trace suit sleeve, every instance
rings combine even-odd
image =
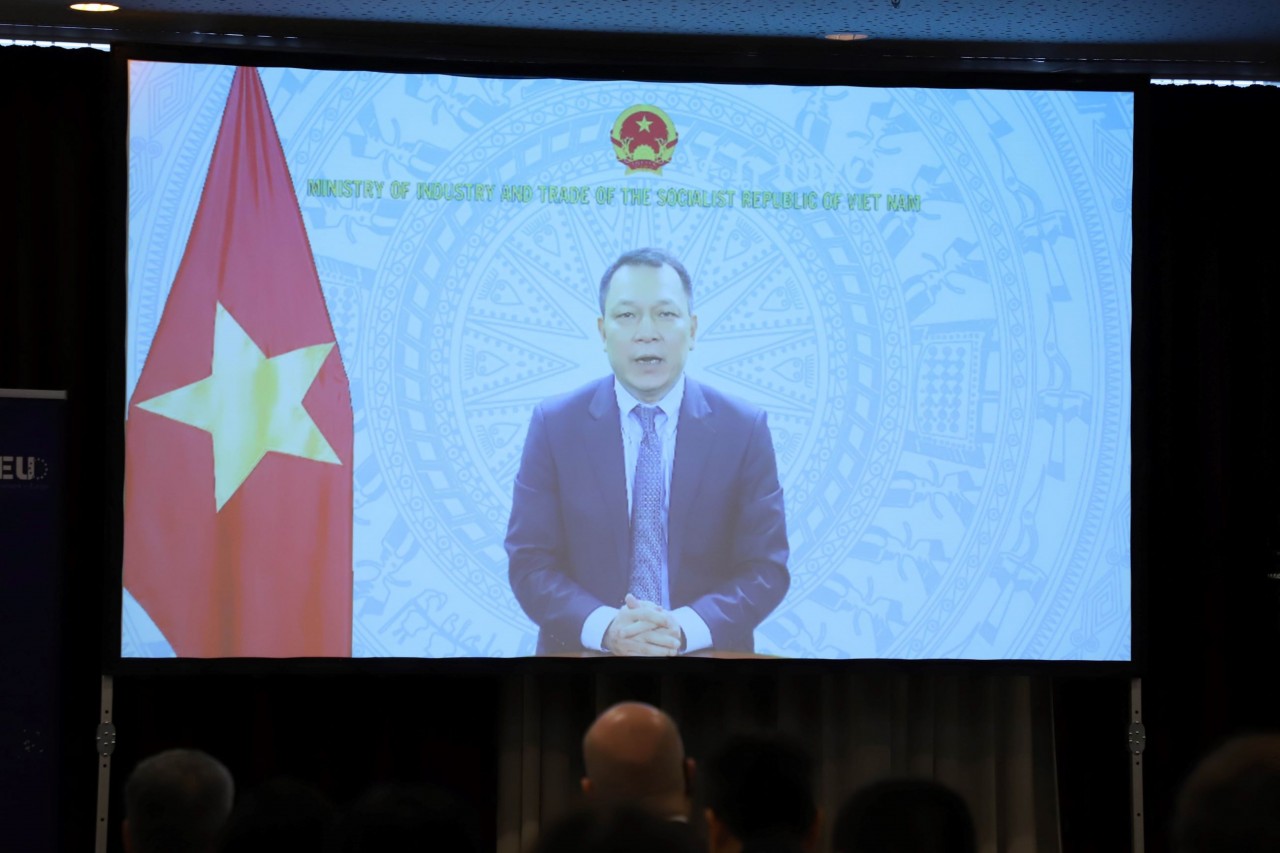
[[[512,507],[505,544],[509,560],[509,579],[514,595],[524,611],[556,646],[581,649],[581,632],[587,617],[605,604],[575,581],[569,571],[568,547],[564,526],[560,479],[543,411],[540,405],[533,414],[524,447],[520,468],[515,480]]]
[[[789,552],[782,489],[778,479],[775,453],[765,414],[759,411],[752,425],[749,439],[741,460],[737,482],[738,501],[724,566],[726,580],[689,604],[710,628],[714,649],[751,648],[751,633],[782,601],[790,585],[787,563]]]

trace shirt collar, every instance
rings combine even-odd
[[[682,373],[675,384],[666,395],[654,404],[646,404],[636,399],[621,383],[616,377],[614,385],[617,402],[620,413],[625,417],[638,405],[656,405],[669,418],[674,418],[678,416],[685,388],[685,377]]]

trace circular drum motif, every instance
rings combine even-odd
[[[599,275],[620,252],[645,245],[664,246],[682,259],[695,278],[694,304],[701,326],[689,373],[767,410],[786,497],[794,585],[779,614],[813,591],[867,525],[888,481],[904,428],[905,364],[884,362],[884,317],[901,318],[893,334],[906,337],[901,289],[884,278],[893,265],[870,218],[849,218],[839,230],[821,212],[659,206],[657,190],[785,189],[752,174],[750,162],[681,164],[699,145],[745,151],[756,145],[800,159],[817,157],[788,125],[748,104],[716,92],[714,118],[683,119],[680,155],[661,180],[623,177],[607,143],[608,124],[636,97],[589,84],[542,99],[529,99],[475,135],[440,171],[498,184],[518,166],[531,186],[605,186],[650,191],[649,205],[494,202],[485,206],[419,205],[403,218],[380,265],[375,309],[400,318],[385,352],[392,382],[380,371],[365,378],[377,401],[370,409],[375,434],[385,427],[396,439],[376,451],[387,468],[395,451],[406,466],[389,477],[406,523],[437,557],[437,568],[453,575],[487,612],[527,632],[534,630],[509,593],[502,542],[525,429],[535,403],[604,375],[608,368],[595,327]],[[693,116],[697,89],[644,93],[675,116]],[[564,139],[598,140],[595,144],[565,146]],[[406,512],[409,502],[427,511]],[[873,283],[868,267],[882,271]]]

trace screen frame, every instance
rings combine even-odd
[[[109,183],[119,214],[112,219],[114,257],[105,275],[109,289],[111,351],[103,364],[104,378],[117,404],[101,415],[110,453],[109,495],[104,496],[107,549],[102,569],[106,589],[103,601],[103,671],[110,675],[331,673],[508,675],[522,673],[692,674],[730,671],[748,673],[819,673],[852,669],[869,672],[958,672],[1077,676],[1139,675],[1147,668],[1145,543],[1148,532],[1145,487],[1151,481],[1149,443],[1134,439],[1151,433],[1150,390],[1142,381],[1154,356],[1155,339],[1138,320],[1152,292],[1147,283],[1145,208],[1147,138],[1141,118],[1149,79],[1143,75],[1075,74],[919,69],[851,70],[736,65],[672,64],[656,38],[653,51],[627,63],[606,63],[556,54],[552,38],[549,56],[534,61],[446,58],[377,58],[362,54],[190,47],[138,44],[112,47],[112,138],[119,151]],[[1134,94],[1134,150],[1132,207],[1130,444],[1131,464],[1130,660],[1123,661],[991,659],[795,659],[791,658],[731,659],[680,657],[674,660],[609,657],[415,658],[144,658],[122,657],[124,437],[123,398],[125,362],[128,166],[128,65],[131,60],[351,71],[434,74],[492,78],[558,78],[582,80],[793,85],[821,85],[1026,90],[1127,92]]]

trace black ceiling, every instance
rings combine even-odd
[[[1024,65],[1028,70],[1109,71],[1262,79],[1280,75],[1280,0],[843,0],[458,0],[114,0],[124,8],[113,14],[92,15],[67,9],[69,0],[0,0],[0,37],[130,41],[304,49],[395,56],[471,56],[520,60],[549,52],[616,64],[659,61],[673,53],[715,64],[743,65],[772,62],[800,67],[867,67],[882,64],[977,63],[989,69]],[[859,32],[871,36],[866,41],[835,43],[821,39],[830,32]]]

